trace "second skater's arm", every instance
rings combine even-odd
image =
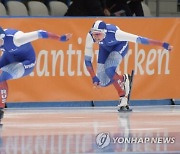
[[[25,33],[21,31],[17,32],[14,36],[14,39],[13,40],[16,46],[20,46],[27,43],[40,39],[52,39],[64,42],[69,40],[72,36],[72,34],[65,34],[60,36],[56,34],[53,34],[53,33],[42,30],[37,30],[39,31],[34,31]]]
[[[115,36],[118,41],[128,41],[136,43],[138,43],[146,45],[153,45],[160,46],[167,50],[171,51],[172,50],[172,46],[169,43],[155,40],[144,37],[143,37],[129,33],[125,32],[121,30],[117,30]]]

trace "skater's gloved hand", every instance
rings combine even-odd
[[[168,43],[164,42],[162,46],[163,48],[169,51],[171,51],[173,47],[174,46],[172,46]]]
[[[65,34],[61,36],[60,37],[60,41],[64,42],[69,40],[72,36],[72,34],[68,33],[69,34]]]
[[[49,38],[61,41],[61,42],[65,42],[69,40],[72,36],[72,34],[70,33],[65,34],[60,36],[52,33],[50,32],[49,32],[42,30],[38,30],[38,37],[40,38],[44,38],[45,39]]]
[[[99,86],[100,81],[97,76],[95,76],[92,78],[94,86],[97,86],[95,87]]]

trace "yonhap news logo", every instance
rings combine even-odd
[[[111,142],[110,135],[107,131],[106,133],[99,133],[96,137],[96,143],[99,148],[103,148],[107,147],[110,143]]]
[[[175,137],[160,136],[156,137],[132,137],[134,136],[130,137],[119,136],[113,137],[115,136],[111,137],[110,134],[111,133],[105,132],[103,132],[99,133],[96,137],[96,143],[99,149],[100,147],[101,149],[106,147],[110,145],[110,143],[115,144],[147,144],[145,143],[154,144],[174,144],[176,139]]]

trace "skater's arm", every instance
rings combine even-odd
[[[96,76],[92,65],[91,58],[93,58],[85,55],[85,64],[87,69],[90,74],[90,75],[92,78]]]
[[[93,68],[91,61],[91,57],[87,56],[85,56],[85,64],[88,71],[89,72],[92,79],[93,84],[96,86],[98,86],[100,81],[96,75]]]
[[[71,38],[72,34],[65,34],[60,36],[46,31],[40,30],[36,31],[34,31],[26,33],[24,33],[20,31],[18,32],[14,35],[14,40],[13,38],[14,43],[16,46],[20,46],[27,43],[40,39],[52,39],[64,42],[65,41],[69,40]]]
[[[127,41],[136,43],[136,41],[138,37],[139,36],[129,33],[125,32],[119,29],[119,30],[116,31],[115,36],[116,40],[119,41]]]
[[[93,43],[94,43],[92,38],[90,34],[88,33],[86,37],[85,52],[85,57],[84,61],[85,59],[85,64],[88,71],[89,72],[91,77],[92,77],[93,83],[95,82],[99,82],[97,77],[96,76],[95,72],[94,71],[93,66],[91,60],[92,62],[93,50]]]
[[[145,45],[154,45],[163,47],[165,49],[170,51],[171,49],[172,51],[172,45],[171,47],[169,43],[155,40],[144,37],[143,37],[129,33],[125,32],[121,30],[117,30],[115,34],[115,36],[116,40],[121,41],[128,41],[136,43],[139,43]]]
[[[172,49],[172,47],[169,43],[155,40],[143,37],[139,37],[141,36],[138,37],[136,42],[141,44],[148,45],[153,45],[160,46],[167,50],[171,51]]]

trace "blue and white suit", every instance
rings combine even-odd
[[[29,74],[33,71],[35,64],[36,60],[34,48],[30,42],[34,40],[37,40],[39,37],[38,31],[31,32],[27,33],[24,33],[21,31],[16,30],[12,29],[5,29],[4,32],[5,32],[5,36],[3,39],[3,43],[0,47],[0,49],[3,53],[1,57],[0,58],[0,67],[3,72],[2,73],[0,77],[0,82],[2,81],[6,81],[6,80],[19,78],[25,76]]]
[[[99,52],[98,56],[97,73],[97,77],[99,78],[100,82],[100,86],[107,86],[110,84],[111,84],[115,71],[117,67],[121,62],[123,58],[127,53],[128,49],[128,43],[129,41],[134,42],[136,42],[138,37],[137,35],[132,34],[125,32],[121,30],[116,26],[111,24],[107,24],[106,27],[106,33],[105,38],[101,41],[99,43]],[[91,33],[91,31],[90,30],[86,37],[85,54],[85,58],[86,60],[90,60],[92,59],[93,51],[93,45],[95,42]]]

